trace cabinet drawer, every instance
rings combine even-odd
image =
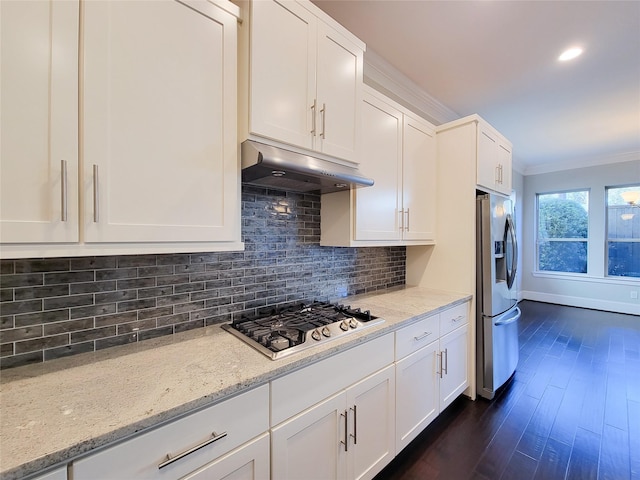
[[[395,356],[396,360],[400,359],[438,339],[440,335],[440,316],[436,314],[428,317],[420,321],[396,331],[396,349]]]
[[[269,429],[269,388],[267,384],[250,391],[189,415],[103,450],[73,463],[72,471],[74,480],[128,478],[145,479],[149,478],[162,479],[179,478],[199,468]],[[175,457],[191,449],[192,453],[186,455],[164,467],[158,467],[167,460],[167,455]],[[213,439],[213,431],[218,437],[226,432],[225,436],[198,449],[195,448]]]
[[[274,380],[271,383],[271,401],[272,405],[271,424],[274,426],[306,409],[371,374],[393,363],[393,334],[389,333],[328,358]]]
[[[468,323],[468,308],[469,304],[468,302],[449,309],[440,313],[440,335],[442,336],[467,323]]]

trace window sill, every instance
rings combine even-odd
[[[594,276],[586,274],[582,274],[561,272],[547,272],[535,271],[530,274],[534,277],[554,279],[558,280],[577,281],[582,282],[599,283],[623,285],[636,285],[640,282],[640,278],[630,277],[608,277]]]

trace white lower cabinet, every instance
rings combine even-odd
[[[396,332],[396,445],[398,453],[405,448],[428,424],[468,387],[468,302],[424,319],[401,329]]]
[[[65,466],[60,467],[32,478],[31,480],[67,480],[67,467]]]
[[[165,479],[194,478],[260,479],[268,478],[269,465],[268,442],[269,414],[269,385],[264,385],[174,421],[76,461],[72,465],[73,479]]]
[[[224,480],[261,480],[268,479],[270,475],[269,462],[269,434],[266,433],[245,445],[216,460],[183,478],[183,480],[209,480],[213,479]]]
[[[395,456],[394,438],[395,380],[394,369],[391,365],[272,429],[272,479],[308,479],[371,479]]]

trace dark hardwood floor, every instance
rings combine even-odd
[[[374,480],[543,479],[640,479],[640,317],[525,301],[520,306],[523,313],[520,324],[520,360],[515,374],[491,402],[481,399],[474,401],[462,396],[444,412]]]

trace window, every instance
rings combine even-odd
[[[588,190],[578,191],[537,194],[537,269],[541,271],[587,273],[588,201],[589,194]]]
[[[607,271],[609,276],[640,277],[640,184],[624,187],[607,187]]]

